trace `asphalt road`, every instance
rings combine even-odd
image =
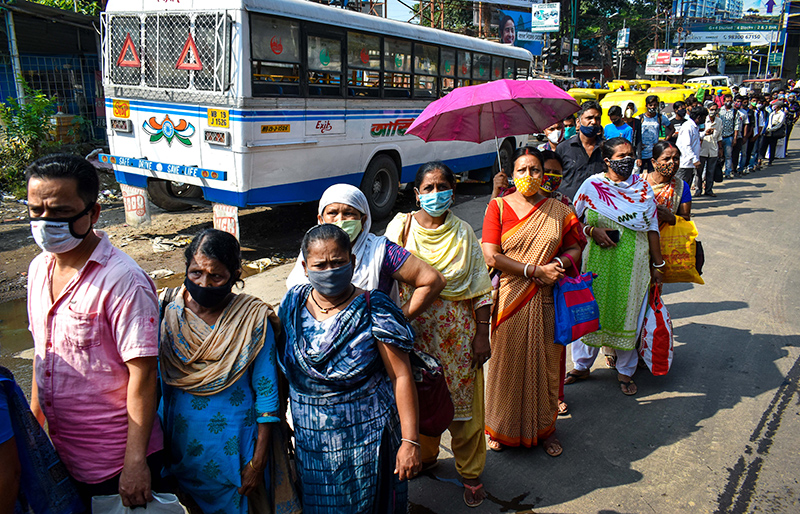
[[[551,458],[540,448],[489,452],[483,478],[489,497],[478,509],[466,508],[450,451],[443,443],[439,468],[410,483],[413,514],[449,514],[473,512],[570,513],[800,513],[800,395],[800,333],[799,304],[800,232],[795,209],[800,202],[800,134],[796,134],[789,149],[795,158],[776,161],[775,165],[746,178],[729,180],[715,188],[718,198],[698,198],[691,208],[705,251],[704,285],[666,284],[664,299],[674,322],[675,350],[673,367],[667,376],[654,377],[645,369],[634,375],[640,392],[633,398],[621,394],[614,374],[599,358],[589,380],[565,387],[571,415],[559,419],[556,430],[565,450],[559,458]],[[479,229],[487,198],[481,198],[456,206],[456,213]]]

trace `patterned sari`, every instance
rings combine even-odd
[[[492,357],[489,361],[486,394],[486,432],[493,439],[507,446],[534,446],[554,433],[560,381],[560,360],[564,347],[554,343],[554,307],[552,286],[539,287],[533,280],[504,273],[501,277],[496,318],[493,322],[492,345]],[[572,210],[562,203],[552,199],[547,199],[537,205],[516,224],[502,224],[501,247],[504,255],[515,260],[536,265],[546,265],[559,255],[562,248],[580,243],[580,224]]]
[[[683,193],[685,182],[681,179],[674,177],[669,181],[651,186],[655,194],[655,200],[657,204],[666,206],[674,214],[678,214],[677,213]],[[646,175],[644,177],[646,181]]]

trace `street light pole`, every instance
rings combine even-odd
[[[623,55],[621,47],[617,49],[618,53],[618,79],[621,79],[621,72]],[[624,37],[624,33],[626,26],[626,20],[627,19],[623,18],[623,39]]]

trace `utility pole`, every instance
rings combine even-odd
[[[619,48],[617,49],[618,53],[618,78],[621,79],[621,72],[623,55],[622,50],[624,49]],[[625,31],[626,25],[626,20],[623,16],[623,29],[621,30]]]

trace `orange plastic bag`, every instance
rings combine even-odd
[[[698,233],[696,226],[693,221],[687,221],[678,215],[676,224],[672,226],[668,225],[660,231],[661,251],[666,264],[662,269],[665,275],[663,282],[667,283],[688,282],[704,284],[703,280],[698,273],[696,267],[696,240]]]

